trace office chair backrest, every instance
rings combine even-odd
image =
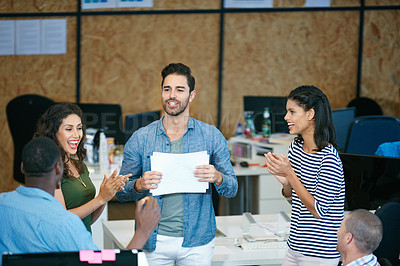
[[[336,135],[336,141],[338,148],[339,151],[342,152],[344,151],[347,139],[349,129],[351,124],[354,120],[355,116],[355,107],[348,107],[346,108],[336,109],[332,110],[332,119],[334,124]]]
[[[400,243],[400,203],[396,202],[389,202],[384,205],[374,213],[381,219],[383,226],[383,237],[381,242],[378,248],[373,252],[378,259],[382,258],[386,258],[393,265],[399,265]]]
[[[366,97],[359,97],[350,101],[347,107],[353,107],[353,105],[356,109],[356,117],[362,116],[377,115],[383,115],[383,112],[381,106],[374,100],[370,98]]]
[[[383,143],[388,142],[400,141],[400,122],[396,117],[379,115],[377,116],[367,116],[357,117],[353,122],[350,127],[348,135],[347,140],[345,151],[347,153],[357,154],[374,155],[377,150],[379,145]]]
[[[14,144],[14,172],[13,170],[14,179],[19,182],[24,183],[24,175],[20,172],[21,156],[22,150],[26,143],[31,140],[36,129],[37,122],[40,117],[54,102],[50,99],[39,95],[29,94],[19,96],[13,99],[7,104],[6,111],[8,123]]]

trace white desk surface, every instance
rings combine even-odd
[[[228,237],[216,237],[216,245],[214,250],[213,265],[281,265],[282,261],[286,254],[288,248],[280,249],[269,249],[245,251],[234,245],[235,239],[238,238],[240,243],[242,240],[242,230],[241,226],[242,222],[242,216],[216,216],[217,228]],[[104,221],[103,223],[105,248],[117,248],[124,249],[131,239],[134,233],[134,220],[117,220],[115,221]],[[263,222],[274,221],[277,219],[277,215],[253,215],[254,218]]]
[[[234,171],[236,176],[253,176],[266,175],[270,175],[266,167],[256,166],[243,167],[234,165],[233,169]]]

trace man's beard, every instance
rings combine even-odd
[[[183,102],[178,101],[177,106],[178,104],[178,108],[173,108],[175,109],[171,110],[168,108],[168,103],[166,103],[172,99],[169,99],[162,103],[164,111],[169,115],[172,116],[177,116],[184,112],[186,109],[188,105],[189,101],[189,96],[186,101],[187,102],[181,103]]]

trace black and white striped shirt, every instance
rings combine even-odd
[[[337,232],[343,219],[344,213],[345,186],[342,162],[339,157],[337,150],[331,145],[324,148],[319,152],[311,154],[304,152],[302,144],[292,142],[289,148],[288,158],[295,173],[301,182],[315,199],[315,208],[321,219],[315,218],[309,211],[301,201],[293,189],[292,192],[292,207],[290,231],[288,242],[289,247],[294,251],[299,252],[306,256],[310,256],[328,259],[335,259],[341,257],[336,249],[337,239]]]

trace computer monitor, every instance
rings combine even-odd
[[[345,210],[352,210],[361,208],[370,210],[374,210],[388,202],[400,202],[400,158],[390,157],[385,157],[370,155],[351,154],[345,153],[339,153],[343,164],[346,191]]]
[[[83,115],[83,121],[86,127],[87,128],[104,129],[106,137],[113,137],[116,144],[124,144],[125,140],[124,135],[122,130],[123,128],[122,120],[121,107],[119,104],[101,104],[83,103],[79,103],[78,106],[82,109]]]
[[[347,139],[348,132],[351,124],[354,120],[355,116],[355,111],[356,113],[355,107],[350,107],[346,108],[336,109],[332,110],[332,118],[334,125],[336,133],[336,140],[338,147],[339,151],[344,152]]]
[[[146,112],[142,113],[138,113],[125,116],[125,141],[126,143],[132,134],[134,132],[140,128],[146,126],[151,123],[155,121],[160,119],[161,115],[161,110],[158,110],[154,111]]]
[[[98,264],[105,265],[129,265],[136,266],[140,264],[140,260],[142,260],[142,256],[138,256],[138,250],[119,250],[115,249],[115,260],[100,257],[102,258],[102,263],[97,262],[97,263],[85,261],[85,258],[81,256],[79,251],[73,252],[60,252],[38,253],[10,254],[3,254],[2,257],[3,266],[40,266],[47,265],[68,266],[89,265]],[[100,253],[100,251],[96,251],[95,253]]]
[[[244,96],[244,112],[249,111],[253,112],[254,124],[256,133],[262,133],[262,127],[264,108],[269,107],[271,119],[271,133],[277,133],[288,132],[288,127],[284,117],[286,113],[286,105],[287,97],[257,96]]]

